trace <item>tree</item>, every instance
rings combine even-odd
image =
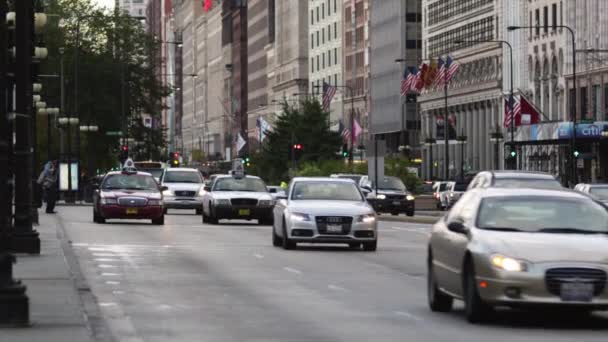
[[[268,132],[262,148],[262,153],[255,157],[259,160],[254,163],[256,173],[262,175],[270,181],[277,182],[288,178],[288,173],[291,163],[291,149],[294,144],[302,144],[298,163],[315,162],[336,159],[336,154],[342,141],[339,134],[330,130],[328,112],[323,111],[321,104],[316,99],[301,101],[298,107],[290,106],[287,102],[283,103],[283,110],[274,123],[272,131]]]

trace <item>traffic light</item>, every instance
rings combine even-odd
[[[343,144],[342,149],[342,155],[345,159],[346,158],[349,156],[348,146],[347,144]]]
[[[170,155],[170,161],[171,167],[179,167],[180,165],[180,156],[179,152],[172,152]]]
[[[517,156],[517,152],[514,150],[513,149],[510,153],[511,158],[515,158]]]
[[[123,145],[122,147],[121,145],[120,155],[120,159],[122,165],[128,158],[129,156],[129,148],[127,145]]]
[[[573,154],[575,158],[578,158],[580,154],[578,150],[575,150]]]

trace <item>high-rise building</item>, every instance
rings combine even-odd
[[[355,145],[364,145],[368,129],[368,120],[369,106],[371,98],[370,87],[370,39],[369,35],[370,11],[370,0],[341,0],[343,5],[342,30],[343,80],[341,86],[346,86],[343,93],[343,124],[353,132],[353,119],[357,121],[363,130]]]
[[[504,72],[503,48],[500,43],[478,43],[478,41],[498,40],[503,38],[506,25],[502,6],[505,1],[497,0],[475,0],[458,2],[443,0],[422,0],[423,16],[422,23],[423,59],[428,62],[449,56],[459,65],[459,69],[447,86],[447,104],[443,87],[427,87],[418,98],[422,117],[421,140],[436,139],[438,144],[426,146],[423,156],[423,177],[433,178],[452,178],[471,170],[480,170],[497,168],[493,162],[497,150],[501,168],[503,163],[503,147],[494,148],[490,134],[497,127],[500,132],[504,132],[503,125],[504,111],[503,80],[510,74]],[[455,139],[446,147],[443,137],[438,136],[438,128],[453,127],[454,134],[466,139],[464,149],[457,145]],[[457,45],[458,40],[468,41]]]
[[[370,56],[371,72],[371,87],[370,134],[383,134],[388,150],[394,153],[399,151],[399,146],[409,157],[420,157],[420,152],[418,148],[420,137],[419,133],[420,121],[416,95],[412,93],[401,97],[401,80],[406,67],[418,66],[421,61],[421,22],[422,14],[420,0],[371,0],[371,19],[370,26],[371,52]]]
[[[135,17],[142,17],[146,15],[146,10],[149,0],[116,0],[115,6],[120,10],[129,15]]]
[[[323,82],[334,86],[343,84],[342,65],[343,60],[342,49],[342,8],[343,2],[340,0],[309,0],[308,22],[309,48],[309,79],[311,92],[315,94],[322,94]],[[341,119],[343,114],[343,103],[342,98],[343,90],[336,93],[330,106],[330,122],[334,123]]]

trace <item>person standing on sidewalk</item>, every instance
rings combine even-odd
[[[57,198],[57,188],[58,178],[56,161],[49,161],[45,166],[38,179],[38,183],[41,184],[43,190],[45,194],[46,200],[46,213],[50,214],[55,213],[54,209]]]

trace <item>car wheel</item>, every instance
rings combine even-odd
[[[161,217],[154,219],[152,219],[152,224],[157,225],[164,225],[164,213]]]
[[[453,304],[453,298],[445,294],[440,291],[437,285],[435,276],[432,264],[432,260],[429,260],[427,275],[427,294],[428,304],[431,310],[435,312],[447,312],[452,310]]]
[[[406,210],[406,215],[410,217],[414,216],[415,212],[414,210],[408,210],[407,212]]]
[[[349,243],[349,248],[354,249],[360,249],[361,247],[361,243]]]
[[[464,292],[465,312],[467,320],[471,323],[481,323],[488,319],[489,314],[492,312],[492,308],[484,302],[479,295],[473,263],[469,262],[464,271]]]
[[[201,215],[202,213],[202,208],[198,208],[197,210],[196,208],[196,215]]]
[[[283,230],[282,245],[283,249],[287,250],[291,250],[296,248],[297,246],[297,244],[289,239],[288,236],[287,232],[286,225],[285,221],[283,219]]]
[[[377,249],[377,240],[372,241],[374,242],[367,242],[363,243],[363,249],[366,251],[376,251]]]
[[[399,212],[397,211],[392,211],[391,214],[393,216],[398,216],[399,214]]]
[[[272,236],[272,242],[274,247],[277,247],[282,246],[282,241],[281,237],[279,237],[276,233],[276,231],[273,223]]]
[[[208,218],[208,222],[212,224],[218,224],[219,222],[218,218],[215,215],[211,206],[210,208],[210,214]]]
[[[106,220],[102,217],[99,215],[94,211],[93,214],[93,221],[96,223],[100,224],[104,224]]]
[[[167,214],[168,212],[168,208],[165,207],[163,210],[163,214]]]

